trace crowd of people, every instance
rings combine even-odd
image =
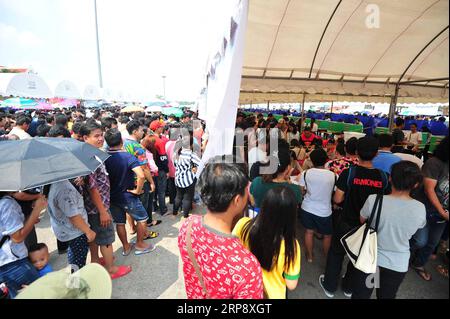
[[[321,134],[314,125],[304,126],[286,117],[276,121],[270,113],[267,119],[261,114],[247,116],[241,113],[237,115],[236,135],[245,134],[244,145],[235,142],[233,155],[237,164],[230,163],[220,156],[211,160],[199,180],[199,191],[207,210],[206,216],[192,216],[181,228],[178,241],[182,259],[187,294],[188,298],[285,298],[288,290],[296,289],[300,276],[300,258],[302,254],[296,224],[297,219],[305,230],[304,253],[308,263],[314,263],[313,246],[315,237],[322,240],[326,266],[318,281],[325,295],[332,299],[340,284],[345,296],[355,299],[370,299],[375,287],[366,285],[369,276],[348,262],[345,275],[340,279],[346,253],[340,239],[351,230],[362,225],[369,219],[377,198],[381,198],[378,233],[378,284],[376,294],[378,298],[394,298],[410,266],[425,281],[432,279],[425,267],[429,259],[436,258],[437,248],[443,248],[448,258],[448,168],[448,137],[443,139],[430,158],[423,162],[423,155],[413,143],[414,130],[402,137],[398,137],[403,123],[398,119],[394,133],[344,140],[342,134]],[[438,266],[439,274],[448,277],[448,264]],[[276,129],[276,148],[272,149],[273,143],[270,139],[270,129]],[[269,169],[273,161],[277,162],[274,171]]]
[[[326,296],[333,297],[339,286],[345,254],[340,239],[351,230],[367,221],[378,197],[383,197],[378,232],[378,261],[380,286],[377,290],[377,298],[394,298],[410,266],[424,280],[432,280],[426,264],[448,240],[448,136],[441,142],[431,156],[419,146],[422,142],[415,126],[405,136],[402,119],[398,118],[393,133],[344,140],[344,135],[321,132],[313,119],[307,126],[301,119],[296,122],[286,116],[277,121],[273,116],[237,114],[236,135],[232,156],[217,156],[202,164],[201,152],[208,143],[208,132],[195,113],[187,111],[180,117],[141,113],[125,114],[115,107],[98,110],[88,117],[83,107],[65,111],[0,113],[0,142],[38,137],[72,138],[107,152],[110,157],[92,174],[21,192],[0,192],[0,284],[5,283],[11,299],[38,278],[52,272],[47,245],[38,241],[34,227],[44,210],[48,211],[59,254],[67,253],[67,263],[77,269],[84,267],[90,253],[90,262],[102,265],[114,280],[132,272],[131,266],[116,264],[112,245],[119,236],[122,256],[149,254],[156,248],[149,240],[160,235],[154,228],[163,221],[159,216],[182,214],[184,221],[179,231],[178,244],[183,265],[184,281],[188,298],[263,298],[284,299],[288,290],[295,289],[300,279],[301,257],[303,253],[308,263],[315,263],[314,242],[321,239],[326,266],[318,281]],[[347,298],[370,298],[373,290],[365,284],[368,276],[348,262],[341,286]],[[205,215],[191,215],[196,200],[207,209]],[[448,277],[448,265],[441,265],[438,272]],[[300,246],[299,229],[304,229],[304,247]],[[136,235],[136,240],[128,241],[128,232]]]
[[[22,288],[50,271],[48,247],[38,240],[34,226],[43,210],[48,212],[60,255],[67,252],[67,262],[75,270],[85,267],[89,252],[91,262],[103,265],[113,280],[125,276],[132,271],[130,265],[116,265],[112,245],[118,236],[122,246],[121,254],[126,257],[132,252],[138,256],[152,252],[156,247],[147,240],[160,236],[152,228],[160,224],[162,219],[153,219],[153,211],[158,216],[169,214],[177,215],[181,211],[184,217],[188,217],[192,209],[196,179],[195,174],[196,167],[200,165],[200,159],[192,150],[192,143],[202,143],[203,129],[201,122],[194,132],[191,122],[197,115],[187,111],[179,120],[172,116],[166,118],[160,114],[150,114],[141,113],[127,114],[119,113],[120,109],[110,108],[95,112],[88,118],[84,109],[75,108],[69,111],[0,113],[0,141],[31,139],[35,137],[60,138],[72,138],[102,150],[111,156],[97,170],[88,176],[83,176],[20,192],[0,192],[0,229],[1,233],[0,268],[0,283],[6,283],[10,297],[15,297]],[[130,234],[136,234],[136,240],[128,242],[126,223],[130,226]],[[187,138],[181,139],[180,130],[186,132]],[[166,204],[166,194],[170,200]]]

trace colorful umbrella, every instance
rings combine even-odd
[[[2,107],[6,108],[7,107],[17,109],[34,109],[38,106],[38,102],[35,101],[31,99],[19,98],[10,98],[6,100],[5,100],[1,103]]]
[[[167,102],[163,100],[156,100],[152,101],[144,102],[143,105],[149,107],[153,106],[157,106],[162,107],[167,105]]]
[[[129,105],[127,106],[121,110],[121,113],[131,113],[140,112],[144,112],[144,109],[142,107],[135,105]]]
[[[149,106],[144,110],[147,112],[162,112],[163,108],[161,106],[153,105],[154,106]]]
[[[55,107],[50,104],[46,102],[42,101],[41,103],[40,101],[36,107],[37,110],[53,110],[54,108]]]
[[[183,111],[181,109],[173,107],[166,107],[162,109],[162,114],[166,115],[168,116],[173,115],[177,117],[181,117],[183,115]]]

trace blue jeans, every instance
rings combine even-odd
[[[423,228],[418,230],[412,239],[412,243],[413,257],[412,259],[414,267],[424,267],[428,260],[439,243],[446,226],[446,222],[440,222],[432,221],[428,220],[426,226]]]
[[[157,190],[158,196],[159,212],[162,216],[163,215],[167,212],[167,207],[165,201],[166,194],[167,180],[167,173],[163,170],[159,170],[158,173],[158,186]]]
[[[39,274],[33,265],[29,262],[28,258],[24,258],[14,262],[4,265],[0,267],[0,283],[5,282],[9,290],[10,297],[13,298],[15,297],[20,289],[22,289],[22,285],[28,285],[30,284],[39,278]]]

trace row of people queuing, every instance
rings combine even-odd
[[[0,263],[0,284],[6,284],[9,297],[15,297],[22,288],[52,270],[49,260],[49,250],[46,244],[38,241],[34,226],[42,216],[41,212],[46,209],[50,217],[51,226],[57,240],[58,252],[62,254],[67,253],[67,263],[76,270],[85,266],[90,251],[90,262],[102,264],[114,280],[132,272],[131,266],[116,264],[112,246],[116,239],[116,233],[122,245],[120,252],[125,257],[134,251],[135,256],[152,252],[156,247],[148,240],[158,237],[159,233],[150,229],[161,223],[161,219],[153,219],[153,212],[160,216],[170,213],[177,216],[180,210],[186,218],[192,208],[196,178],[196,168],[200,163],[200,158],[192,149],[193,143],[203,144],[203,128],[201,124],[194,131],[190,125],[192,114],[185,113],[179,120],[171,115],[165,123],[159,114],[152,116],[139,113],[122,115],[114,110],[98,112],[91,118],[86,118],[84,111],[78,109],[64,113],[48,114],[36,114],[34,119],[27,114],[17,113],[12,118],[10,114],[0,114],[1,124],[1,140],[12,140],[34,138],[30,135],[54,138],[72,138],[106,151],[111,156],[95,172],[89,175],[44,186],[42,190],[38,189],[21,192],[0,192],[0,232],[1,236]],[[136,240],[129,242],[125,225],[128,221],[132,234],[136,233]],[[182,140],[180,131],[182,127],[188,134]],[[166,202],[166,192],[170,198],[170,211]]]
[[[413,156],[396,155],[390,152],[393,142],[392,135],[385,134],[377,137],[352,138],[345,142],[339,140],[335,149],[334,159],[330,159],[329,153],[323,143],[310,145],[292,140],[291,145],[283,138],[277,139],[277,150],[269,148],[270,142],[263,137],[255,147],[248,136],[248,164],[227,163],[225,156],[214,158],[200,175],[199,191],[207,210],[206,216],[192,216],[182,226],[178,240],[188,298],[285,298],[288,290],[296,289],[300,276],[301,248],[299,244],[296,224],[298,216],[305,230],[304,247],[307,262],[314,262],[313,247],[314,237],[323,235],[323,253],[326,257],[326,267],[318,279],[321,288],[327,297],[333,297],[339,286],[344,259],[346,253],[340,241],[345,234],[368,220],[378,194],[384,195],[378,232],[378,264],[379,286],[376,292],[378,298],[394,298],[410,266],[424,280],[432,280],[425,266],[442,239],[448,235],[448,138],[444,139],[437,148],[432,158],[423,163]],[[366,287],[367,274],[360,271],[349,261],[341,286],[345,296],[357,299],[370,298],[374,288]],[[296,148],[304,149],[311,163],[307,169],[300,166],[295,176]],[[242,145],[235,145],[234,155],[238,163],[242,163]],[[253,153],[267,155],[260,158],[251,154],[252,147],[260,148]],[[252,216],[242,217],[242,212],[248,210],[249,202]],[[441,267],[442,275],[449,274],[445,267]],[[273,123],[267,127],[275,128],[277,124]]]

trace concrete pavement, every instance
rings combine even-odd
[[[182,299],[186,298],[183,278],[177,243],[178,230],[181,225],[181,215],[175,216],[171,215],[160,218],[158,214],[155,218],[162,219],[163,223],[150,229],[160,233],[159,237],[150,241],[156,245],[156,251],[136,257],[133,253],[126,257],[121,256],[121,243],[116,235],[116,241],[113,245],[117,264],[132,265],[133,271],[126,276],[113,281],[113,289],[112,298],[121,299],[154,299],[158,298],[169,299]],[[401,299],[449,299],[449,281],[436,271],[436,267],[442,260],[430,262],[427,266],[433,277],[431,281],[427,282],[420,278],[413,270],[409,271],[400,289],[397,297]],[[301,276],[297,288],[288,294],[290,299],[326,299],[318,283],[318,278],[325,268],[325,262],[321,248],[321,241],[315,240],[315,259],[313,263],[307,263],[302,252],[302,265]],[[56,245],[56,239],[51,229],[48,214],[45,214],[40,223],[36,225],[38,240],[47,244],[51,253],[50,263],[56,271],[67,265],[67,255],[58,255]],[[303,247],[303,228],[298,226],[301,247]],[[335,295],[336,299],[346,298],[339,290]],[[130,239],[134,237],[129,235]]]

